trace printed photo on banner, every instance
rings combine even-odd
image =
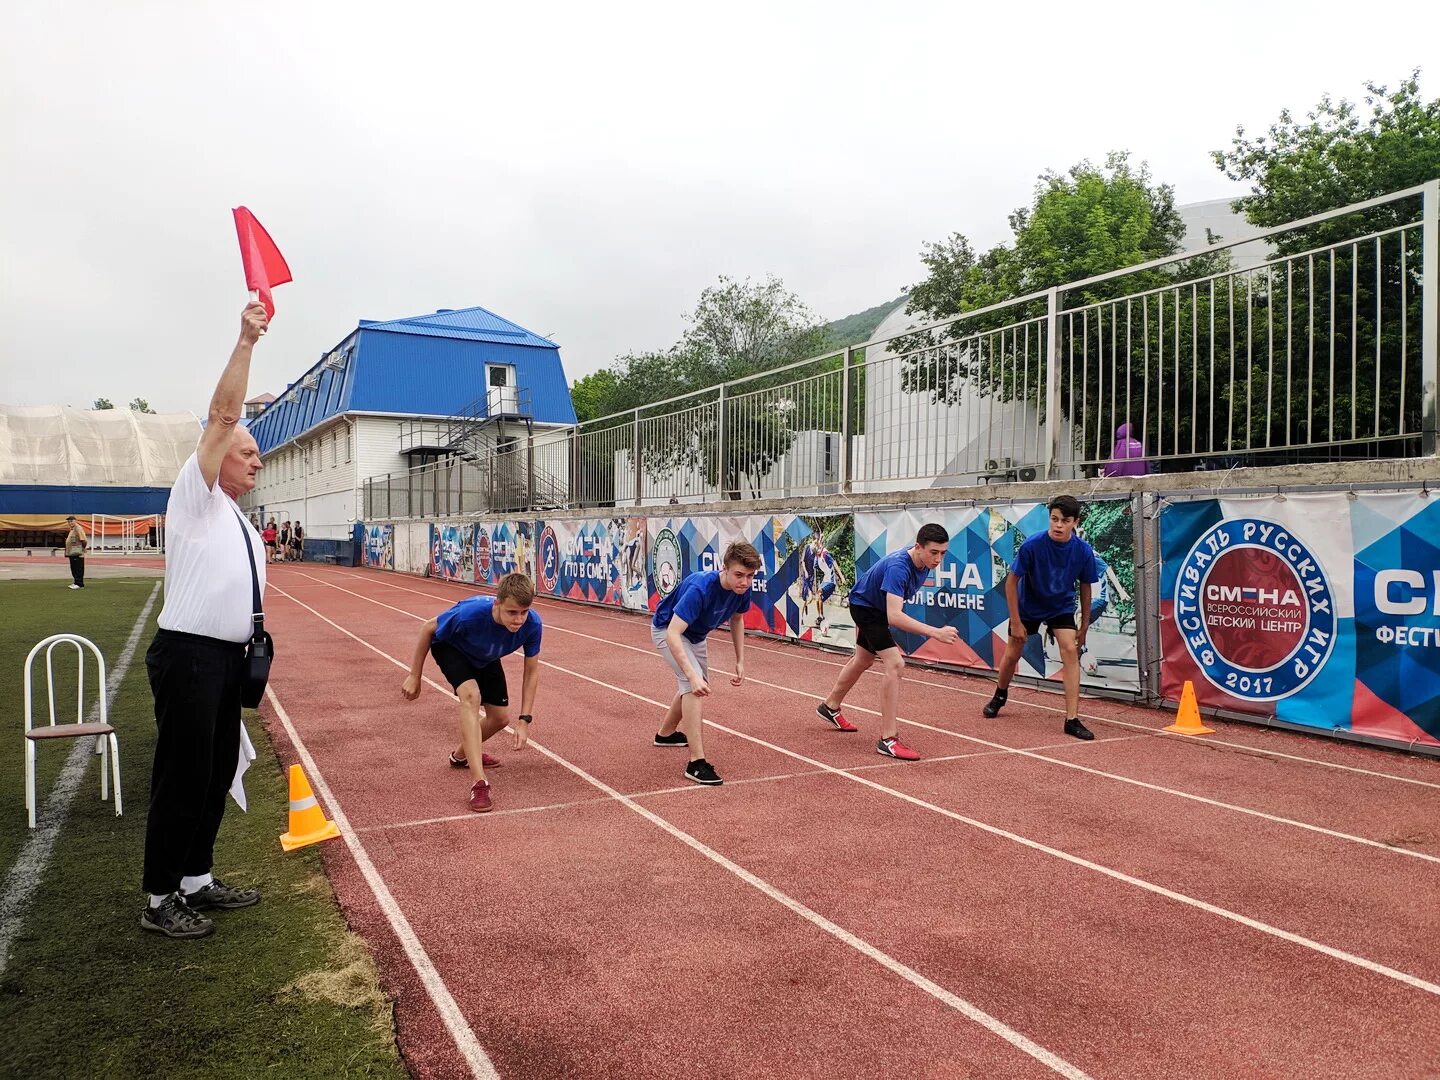
[[[960,637],[948,645],[899,631],[893,636],[907,655],[956,666],[994,670],[1005,649],[1009,620],[1004,581],[1021,545],[1029,537],[1048,528],[1049,512],[1044,503],[1028,503],[857,513],[855,519],[856,574],[862,573],[887,553],[911,546],[921,525],[936,521],[951,535],[946,557],[905,611],[913,617],[932,626],[954,625]],[[1088,503],[1078,532],[1095,550],[1100,581],[1092,590],[1091,627],[1082,661],[1082,682],[1131,692],[1140,689],[1135,623],[1135,575],[1131,508],[1128,499]],[[1019,673],[1030,677],[1060,678],[1062,667],[1058,646],[1043,633],[1028,638]]]
[[[473,560],[474,554],[473,531],[475,527],[471,525],[430,524],[430,552],[429,575],[446,580],[472,582],[474,578]]]
[[[608,518],[542,521],[536,523],[538,537],[537,586],[542,592],[571,599],[645,610],[647,605],[645,570],[645,518]]]
[[[394,524],[384,524],[382,525],[369,525],[365,526],[362,556],[364,566],[378,569],[395,570]]]
[[[533,557],[530,553],[529,537],[531,533],[531,523],[527,521],[501,521],[476,524],[475,529],[473,559],[475,583],[494,586],[507,574],[519,570],[527,573],[534,580]]]
[[[765,598],[769,623],[773,631],[801,640],[849,648],[855,644],[855,627],[848,610],[848,593],[855,580],[855,544],[853,515],[847,513],[827,515],[786,515],[773,517],[774,561]]]
[[[763,564],[752,585],[752,606],[745,616],[748,629],[774,632],[768,604],[764,602],[770,574],[775,566],[775,546],[772,518],[760,515],[733,516],[709,515],[689,517],[652,517],[647,519],[648,548],[647,571],[648,609],[653,610],[688,574],[720,568],[724,549],[729,543],[739,540],[753,544],[761,554]]]

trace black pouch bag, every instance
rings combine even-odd
[[[262,604],[253,549],[243,519],[236,515],[248,555],[252,581],[252,595],[253,627],[252,636],[247,645],[241,680],[241,705],[246,708],[257,708],[264,695],[274,654],[273,638],[264,628]]]

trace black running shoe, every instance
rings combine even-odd
[[[1065,734],[1072,736],[1083,741],[1089,741],[1095,738],[1094,734],[1077,717],[1065,720],[1063,729]]]
[[[684,732],[678,730],[668,735],[655,734],[653,741],[653,745],[659,747],[688,746],[688,740]]]
[[[238,888],[227,885],[218,878],[214,878],[211,883],[192,893],[182,894],[187,905],[195,912],[210,909],[237,909],[256,905],[260,900],[260,892],[252,888]]]
[[[708,761],[702,758],[689,762],[685,771],[686,778],[699,784],[713,786],[723,784],[722,780]]]
[[[997,690],[992,698],[983,708],[982,713],[985,718],[995,718],[1001,709],[1008,701],[1008,690]]]
[[[145,930],[160,933],[170,938],[183,939],[202,938],[214,933],[214,924],[209,918],[194,911],[178,891],[167,896],[157,907],[147,905],[140,918],[140,927]]]

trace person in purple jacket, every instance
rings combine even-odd
[[[1107,477],[1147,475],[1150,471],[1142,442],[1131,436],[1131,426],[1128,422],[1121,425],[1116,432],[1111,460],[1102,467],[1102,475]]]

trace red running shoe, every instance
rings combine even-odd
[[[879,740],[876,745],[877,753],[889,757],[901,760],[912,761],[919,760],[921,756],[918,752],[899,741],[898,736]]]
[[[485,781],[477,781],[472,786],[468,802],[470,810],[478,813],[489,812],[492,808],[492,802],[490,792],[490,784]]]
[[[816,709],[818,715],[842,732],[855,732],[859,729],[847,720],[840,709],[832,709],[822,701]]]

